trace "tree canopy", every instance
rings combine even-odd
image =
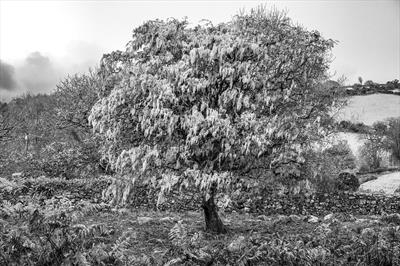
[[[191,28],[186,20],[148,21],[133,31],[133,37],[124,52],[118,51],[103,57],[100,72],[103,82],[99,100],[92,109],[90,119],[95,131],[103,137],[104,143],[102,153],[121,176],[128,176],[132,182],[153,182],[161,178],[161,195],[175,185],[186,186],[193,184],[203,191],[228,186],[234,178],[255,169],[268,169],[281,176],[296,176],[300,174],[298,166],[303,162],[302,147],[323,136],[329,124],[330,112],[338,103],[336,92],[321,85],[326,80],[333,40],[325,39],[316,31],[309,31],[293,23],[284,13],[277,11],[268,12],[260,8],[236,16],[229,22],[216,25],[207,22]]]

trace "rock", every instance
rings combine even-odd
[[[330,229],[328,224],[321,224],[321,225],[317,227],[314,231],[315,233],[319,234],[326,235],[332,232],[332,230]]]
[[[159,220],[162,222],[174,222],[175,220],[175,218],[171,217],[164,217]]]
[[[120,214],[128,214],[129,212],[130,211],[126,208],[120,208],[122,209],[118,209],[117,212]]]
[[[312,223],[318,223],[319,220],[318,217],[311,215],[310,215],[307,221],[307,222]]]
[[[173,259],[169,261],[165,264],[163,265],[166,266],[181,265],[183,261],[184,260],[180,258],[177,258]]]
[[[18,173],[13,173],[12,176],[12,178],[20,178],[22,176],[22,172],[16,172]]]
[[[265,215],[261,215],[257,216],[257,219],[265,221],[268,221],[269,220],[267,216]]]
[[[289,216],[290,220],[294,222],[299,221],[303,220],[302,219],[300,216],[293,214]]]
[[[187,255],[196,261],[201,263],[201,265],[210,265],[210,263],[212,260],[212,256],[206,252],[201,249],[200,249],[193,254],[190,253]]]
[[[284,224],[288,223],[292,221],[290,217],[288,216],[282,215],[278,215],[275,220],[274,223],[280,223]]]
[[[375,231],[371,228],[366,228],[362,230],[361,232],[361,236],[364,240],[368,240],[373,238],[372,237],[375,235]]]
[[[140,225],[145,224],[153,220],[153,218],[149,217],[139,217],[138,216],[137,221],[139,224]]]
[[[238,251],[244,246],[245,238],[244,236],[239,236],[238,238],[234,240],[229,244],[227,249],[231,252],[236,252]]]
[[[325,216],[324,216],[323,220],[326,221],[331,220],[333,217],[333,213],[332,213],[330,214],[329,214]]]

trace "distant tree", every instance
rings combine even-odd
[[[7,140],[10,136],[12,131],[16,125],[15,122],[17,121],[12,119],[9,110],[7,103],[4,103],[0,102],[0,142]]]
[[[371,130],[365,134],[364,133],[365,142],[361,149],[361,153],[365,163],[367,167],[371,170],[376,169],[381,167],[383,162],[383,153],[388,151],[392,152],[393,157],[399,159],[400,151],[399,149],[400,145],[400,120],[392,118],[385,121],[381,121],[374,123]]]
[[[374,86],[376,83],[371,80],[369,80],[365,82],[364,85],[369,86]]]
[[[340,182],[338,178],[344,172],[353,171],[356,167],[356,159],[346,141],[340,141],[327,148],[319,150],[314,148],[309,149],[305,154],[306,162],[303,169],[303,174],[307,176],[317,191],[330,193],[336,191],[341,188],[337,186]]]
[[[359,84],[362,85],[363,85],[363,80],[361,76],[359,77],[358,78]]]
[[[95,131],[104,139],[102,154],[109,160],[113,168],[126,183],[120,181],[116,198],[126,199],[135,183],[158,183],[161,187],[158,202],[164,201],[164,192],[193,185],[203,194],[203,207],[207,230],[220,233],[227,231],[218,215],[214,199],[218,189],[228,187],[235,178],[256,169],[264,169],[281,177],[298,178],[303,161],[302,148],[315,139],[323,138],[331,123],[330,111],[340,102],[338,91],[324,88],[322,84],[327,78],[326,74],[334,41],[325,39],[316,31],[311,32],[291,23],[284,13],[277,11],[267,12],[261,7],[246,14],[239,14],[229,22],[214,26],[209,23],[191,28],[187,27],[187,21],[170,20],[166,21],[150,21],[135,29],[125,52],[116,52],[103,58],[100,73],[103,82],[101,98],[93,107],[90,119]]]
[[[345,86],[348,80],[348,78],[346,76],[342,75],[337,79],[337,81],[335,82],[339,83],[340,86]]]
[[[53,95],[54,99],[54,106],[56,121],[56,127],[59,129],[70,133],[75,140],[80,141],[82,137],[91,137],[92,128],[89,124],[88,119],[92,107],[98,99],[98,90],[101,85],[96,73],[92,70],[87,74],[70,76],[61,81],[57,86],[56,90]]]
[[[391,150],[392,150],[392,154],[396,159],[400,161],[400,118],[393,118],[388,120],[388,127],[386,135],[388,139],[388,145]]]

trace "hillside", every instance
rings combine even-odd
[[[348,105],[338,114],[337,119],[339,121],[344,120],[348,120],[354,123],[363,123],[367,125],[371,125],[378,121],[382,121],[388,118],[393,117],[400,117],[400,96],[393,95],[389,94],[371,94],[373,95],[352,96]]]
[[[372,94],[374,95],[352,96],[351,95],[349,103],[336,117],[337,121],[347,120],[355,124],[360,123],[370,126],[379,121],[383,121],[389,118],[400,117],[400,96],[385,94]],[[339,138],[347,141],[354,155],[359,156],[359,149],[364,143],[364,141],[361,134],[346,132],[340,132]]]

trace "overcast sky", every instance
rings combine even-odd
[[[400,78],[400,1],[369,0],[351,1],[342,0],[330,1],[174,1],[73,1],[10,1],[0,0],[0,101],[27,90],[34,93],[51,91],[60,79],[69,74],[86,71],[89,67],[97,65],[103,53],[124,49],[126,43],[130,40],[132,30],[147,20],[158,18],[164,19],[169,17],[182,18],[186,16],[190,22],[197,23],[202,19],[208,19],[215,23],[227,21],[242,8],[249,9],[260,4],[274,5],[281,9],[287,9],[289,17],[310,30],[319,30],[324,37],[340,41],[333,51],[335,60],[331,65],[331,72],[347,76],[349,83],[355,83],[359,75],[365,80],[372,80],[378,83]]]

